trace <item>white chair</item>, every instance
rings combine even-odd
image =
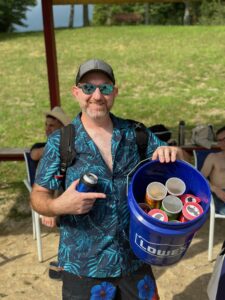
[[[31,208],[32,216],[32,222],[33,234],[33,238],[37,240],[37,246],[38,258],[39,262],[42,262],[43,260],[42,244],[41,235],[40,219],[40,215]],[[31,158],[30,156],[30,152],[24,152],[24,157],[26,165],[27,177],[27,178],[23,180],[23,181],[29,192],[30,194],[32,190],[32,184],[33,186],[35,176],[36,166],[34,162]]]
[[[214,236],[215,220],[218,219],[225,219],[225,215],[223,215],[216,213],[215,208],[214,200],[212,194],[211,196],[210,213],[209,232],[208,254],[208,260],[211,261],[212,261],[213,250]],[[204,149],[202,150],[194,150],[193,152],[195,164],[195,167],[200,171],[203,165],[204,161],[208,155],[209,154],[217,151],[213,150]]]

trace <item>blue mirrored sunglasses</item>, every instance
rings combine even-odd
[[[78,84],[78,87],[82,89],[83,93],[87,95],[90,95],[95,92],[96,88],[100,88],[99,89],[101,93],[101,94],[105,95],[109,95],[113,92],[114,86],[111,84],[103,84],[97,85],[89,83],[85,83],[83,84]]]

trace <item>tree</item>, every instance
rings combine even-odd
[[[70,5],[70,9],[69,20],[68,26],[69,28],[73,28],[74,16],[74,5]]]
[[[14,25],[19,25],[24,27],[28,26],[23,22],[26,20],[26,12],[28,8],[28,6],[35,6],[36,4],[36,0],[10,0],[4,1],[6,0],[0,0],[0,32],[10,32],[14,31]]]
[[[84,28],[85,26],[89,26],[90,25],[89,20],[88,5],[86,4],[87,5],[83,5],[83,24]]]

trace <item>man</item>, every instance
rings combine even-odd
[[[117,117],[110,113],[118,92],[113,71],[110,65],[103,61],[92,59],[82,64],[78,71],[72,92],[81,109],[81,113],[73,120],[76,134],[75,145],[77,156],[74,165],[68,168],[66,176],[66,191],[59,197],[53,200],[52,191],[60,185],[58,178],[60,161],[59,152],[59,132],[55,132],[49,139],[42,159],[39,168],[31,199],[33,208],[40,213],[50,216],[61,215],[60,222],[61,235],[58,258],[60,265],[63,269],[63,300],[76,299],[82,300],[95,299],[115,299],[128,300],[139,299],[138,286],[146,279],[146,290],[150,299],[159,299],[155,282],[150,266],[145,264],[137,259],[130,248],[128,235],[129,229],[129,214],[126,195],[126,175],[139,163],[139,156],[134,127],[130,122]],[[147,155],[162,162],[175,161],[177,155],[180,150],[175,147],[168,147],[149,131]],[[75,190],[81,175],[87,172],[92,172],[98,176],[97,192],[83,193]]]
[[[216,135],[218,146],[221,150],[220,152],[214,153],[209,154],[206,159],[203,166],[201,171],[206,178],[208,177],[209,179],[211,190],[213,194],[215,203],[216,212],[220,214],[225,215],[225,126],[223,126],[223,127],[217,130]]]
[[[54,107],[52,110],[45,113],[46,120],[45,121],[45,133],[48,138],[50,134],[51,134],[56,130],[61,128],[71,123],[70,119],[65,113],[61,107]],[[39,161],[43,155],[45,144],[46,146],[46,142],[42,143],[35,143],[31,148],[30,153],[31,159],[35,161],[37,167]],[[49,217],[41,216],[41,220],[42,224],[48,227],[55,227],[56,225],[56,218],[54,217]]]
[[[46,118],[45,123],[45,132],[47,137],[56,130],[61,128],[71,123],[70,119],[65,113],[61,107],[55,107],[50,111],[45,113]],[[30,153],[32,159],[37,162],[39,161],[43,154],[45,145],[47,143],[37,143],[32,146]]]

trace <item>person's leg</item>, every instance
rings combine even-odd
[[[62,281],[63,279],[62,296],[62,300],[91,300],[102,299],[113,300],[116,293],[116,286],[111,282],[107,279],[98,279],[83,277],[81,278],[67,272],[63,272]]]
[[[218,213],[222,215],[225,215],[225,203],[221,200],[213,193],[213,198],[214,200],[216,213]]]
[[[115,300],[136,300],[140,299],[147,300],[159,300],[156,284],[151,268],[148,264],[143,266],[139,270],[128,276],[122,278],[119,283]]]

